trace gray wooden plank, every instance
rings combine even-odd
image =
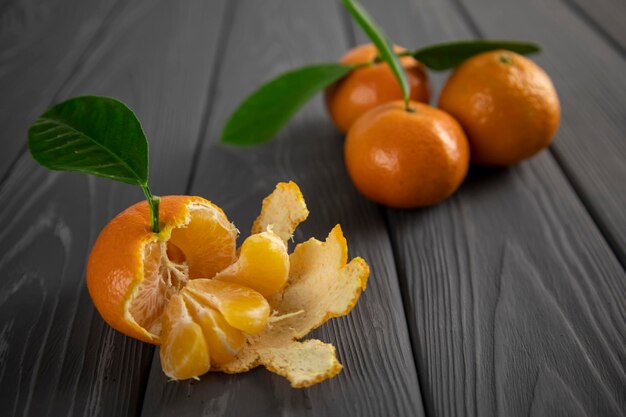
[[[626,265],[626,166],[626,142],[625,138],[626,126],[626,82],[623,76],[626,71],[626,59],[565,5],[559,2],[532,1],[525,3],[507,1],[494,7],[490,1],[472,0],[464,3],[468,14],[479,26],[481,34],[487,37],[524,38],[539,42],[544,48],[544,52],[535,59],[552,76],[561,99],[562,111],[562,121],[560,132],[551,149],[581,198],[617,254],[622,264]]]
[[[597,31],[623,55],[621,56],[626,56],[626,31],[623,24],[626,20],[626,2],[615,0],[563,0],[576,13],[592,27]]]
[[[230,148],[215,144],[226,119],[239,102],[262,82],[285,70],[308,63],[332,61],[347,47],[341,26],[337,5],[329,2],[291,1],[275,1],[239,2],[220,71],[214,107],[205,137],[206,143],[199,159],[199,165],[191,191],[214,201],[226,211],[245,236],[260,208],[261,199],[272,190],[276,182],[292,179],[301,186],[311,212],[309,218],[298,230],[294,240],[301,241],[311,236],[323,239],[333,225],[341,223],[350,245],[351,256],[363,256],[373,268],[367,290],[350,316],[330,321],[310,335],[337,345],[339,361],[346,367],[337,377],[307,389],[293,390],[285,380],[262,369],[239,375],[207,374],[197,382],[168,382],[155,355],[143,409],[143,416],[213,415],[272,416],[278,415],[343,416],[410,416],[423,415],[420,392],[415,372],[389,239],[380,211],[376,206],[360,198],[350,184],[342,162],[342,139],[331,124],[318,97],[271,143],[255,148]]]
[[[0,416],[42,416],[79,415],[100,416],[137,415],[140,410],[154,348],[119,334],[107,326],[95,312],[84,283],[84,268],[91,245],[101,228],[119,211],[142,198],[141,193],[132,187],[92,178],[79,174],[51,173],[38,166],[24,154],[0,189],[0,220],[3,225],[0,235],[0,366]],[[184,193],[190,172],[190,163],[199,135],[225,2],[188,1],[184,2],[142,1],[126,4],[108,24],[98,42],[91,45],[89,53],[58,95],[60,99],[82,94],[111,95],[124,100],[138,113],[151,144],[151,182],[155,193]],[[56,17],[56,25],[71,24],[62,14]],[[34,63],[22,59],[19,63],[26,68]],[[32,50],[27,56],[37,55]]]
[[[0,180],[4,178],[13,163],[25,147],[26,130],[31,122],[54,101],[59,91],[74,71],[79,68],[88,51],[90,45],[97,41],[104,26],[120,12],[122,2],[104,1],[91,4],[87,2],[74,0],[65,0],[53,2],[21,1],[7,1],[0,6],[0,89],[2,96],[0,103],[0,123],[2,127],[2,142],[0,156]]]
[[[472,169],[467,181],[453,198],[435,207],[412,211],[388,211],[403,293],[407,301],[407,315],[427,414],[442,416],[602,415],[617,416],[626,414],[626,279],[626,274],[550,153],[545,152],[535,158],[508,169]],[[504,24],[528,24],[534,33],[543,30],[535,19],[514,14],[494,16],[503,7],[501,1],[490,13],[474,5],[464,10],[453,1],[423,1],[419,3],[399,0],[381,3],[372,0],[364,2],[397,43],[411,47],[442,41],[472,37],[487,22],[498,20]],[[566,114],[573,104],[565,104],[563,126],[556,143],[571,141],[573,115]],[[548,68],[560,89],[564,104],[576,99],[563,84],[565,75]],[[485,34],[500,38],[514,37],[535,39],[530,32],[513,35],[503,30]],[[488,14],[477,29],[466,17],[467,12]],[[445,78],[445,74],[433,77],[438,90]],[[597,110],[598,121],[607,119]],[[555,51],[549,47],[546,56]]]
[[[409,297],[412,337],[427,412],[434,415],[506,416],[579,415],[622,416],[626,410],[626,375],[624,371],[626,338],[626,275],[554,164],[546,153],[533,161],[505,171],[474,172],[460,193],[447,204],[417,213],[390,212],[405,294]],[[547,412],[555,407],[561,409],[554,413]]]
[[[401,20],[397,14],[385,13],[385,8],[373,2],[371,6],[381,9],[380,17],[388,16],[385,26],[399,42],[414,45],[463,38],[484,37],[534,40],[541,44],[544,50],[540,55],[533,57],[551,76],[559,93],[562,107],[562,120],[559,132],[551,148],[557,160],[623,265],[626,265],[626,177],[626,142],[624,134],[626,130],[626,83],[622,74],[626,73],[626,59],[565,5],[559,2],[511,2],[496,6],[490,0],[456,2],[440,9],[429,6],[427,1],[409,2],[402,9],[412,11],[406,17],[413,20],[412,24],[400,25]],[[436,90],[432,102],[436,104],[440,85],[446,76],[434,75]],[[470,18],[464,24],[459,21],[466,16]],[[401,27],[418,26],[404,31]]]

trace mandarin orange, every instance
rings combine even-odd
[[[105,321],[115,329],[129,336],[151,343],[158,343],[161,329],[161,316],[170,297],[184,287],[189,279],[211,277],[235,261],[237,231],[220,208],[200,197],[186,196],[166,196],[161,198],[160,211],[161,232],[155,235],[150,228],[150,210],[146,201],[135,204],[122,212],[107,224],[98,237],[90,254],[87,267],[87,284],[90,295],[97,309]]]
[[[529,59],[513,52],[501,50],[479,54],[469,59],[456,68],[446,83],[439,100],[439,107],[454,116],[464,128],[470,144],[472,162],[479,164],[502,166],[510,165],[528,158],[548,146],[551,142],[558,128],[560,117],[560,106],[556,91],[549,77],[542,68]]]
[[[414,102],[409,103],[412,110],[406,110],[403,102],[399,101],[381,105],[364,114],[351,128],[345,141],[345,161],[348,172],[357,189],[366,197],[376,202],[395,208],[412,208],[432,205],[448,197],[459,187],[467,172],[469,161],[469,147],[463,130],[453,117],[442,111],[425,104]]]
[[[355,47],[349,51],[340,59],[340,63],[348,65],[356,64],[371,63],[371,65],[356,69],[326,90],[325,97],[328,110],[333,121],[339,130],[346,133],[354,122],[367,111],[383,103],[403,99],[402,91],[392,71],[386,63],[373,63],[378,54],[376,47],[371,44],[366,44]],[[427,75],[422,64],[411,57],[401,57],[400,60],[407,75],[410,88],[410,100],[428,103],[430,95]],[[403,47],[393,46],[396,53],[404,51]]]
[[[199,197],[171,196],[161,198],[161,233],[152,233],[150,226],[150,213],[146,202],[139,203],[120,213],[103,229],[91,253],[88,266],[88,288],[98,311],[114,328],[132,337],[160,345],[161,366],[165,374],[175,380],[195,378],[209,371],[244,372],[259,364],[288,378],[294,387],[309,386],[336,375],[341,369],[333,346],[317,340],[296,341],[327,320],[346,314],[353,308],[360,294],[365,288],[369,271],[367,264],[358,257],[347,263],[347,244],[339,226],[335,227],[324,244],[314,239],[297,246],[291,257],[287,253],[287,243],[299,223],[306,219],[308,212],[302,195],[295,182],[279,183],[273,193],[264,200],[261,213],[254,223],[251,234],[235,252],[236,230],[219,208]],[[290,265],[292,258],[295,266],[292,272]]]

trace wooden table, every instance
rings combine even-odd
[[[271,144],[242,150],[216,144],[226,118],[240,101],[258,85],[281,72],[299,65],[336,60],[347,48],[366,40],[336,1],[276,0],[95,1],[73,0],[3,0],[0,9],[0,416],[480,416],[626,416],[626,15],[626,3],[619,0],[409,0],[363,1],[394,41],[410,47],[448,40],[479,37],[524,39],[540,42],[545,52],[533,58],[551,74],[562,100],[563,121],[553,147],[531,160],[501,171],[473,168],[458,194],[434,208],[401,212],[380,207],[357,195],[342,164],[342,137],[331,124],[319,98],[305,108]],[[222,206],[242,231],[248,229],[262,199],[278,181],[293,179],[301,186],[312,214],[295,237],[324,236],[336,222],[342,223],[353,255],[365,257],[373,268],[369,286],[352,315],[329,322],[313,335],[336,345],[344,370],[338,377],[309,389],[293,390],[285,380],[260,368],[243,375],[210,374],[192,382],[168,382],[159,365],[158,350],[112,331],[95,311],[85,286],[85,262],[98,231],[119,211],[142,198],[138,189],[78,174],[52,173],[37,166],[26,151],[26,128],[44,109],[68,97],[86,94],[114,96],[128,103],[138,113],[150,140],[152,190],[159,195],[188,193],[205,196]],[[433,74],[434,90],[438,91],[447,74]]]

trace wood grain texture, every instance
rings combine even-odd
[[[474,170],[458,195],[441,205],[425,210],[400,212],[381,209],[358,196],[347,179],[342,162],[342,137],[332,128],[319,100],[307,106],[274,142],[254,149],[226,148],[215,144],[226,118],[245,95],[270,77],[298,65],[337,59],[356,37],[336,3],[299,1],[78,2],[67,0],[53,4],[11,0],[0,5],[0,120],[4,125],[0,143],[0,198],[0,416],[116,415],[423,415],[422,402],[430,415],[530,416],[587,415],[617,416],[626,414],[626,275],[617,258],[624,262],[624,108],[623,57],[578,13],[558,2],[420,1],[363,1],[394,39],[406,46],[476,36],[517,37],[540,41],[548,51],[537,59],[554,78],[564,104],[564,123],[552,151],[507,170]],[[90,246],[103,225],[121,209],[142,198],[134,188],[74,174],[50,173],[36,166],[27,154],[15,159],[23,147],[28,123],[53,102],[84,93],[117,96],[138,112],[150,140],[153,191],[157,194],[183,193],[198,157],[190,192],[210,198],[223,207],[245,234],[258,211],[261,200],[279,180],[295,179],[302,187],[312,214],[296,235],[296,242],[314,236],[322,239],[336,222],[343,224],[352,255],[364,256],[372,266],[370,286],[351,315],[324,325],[311,336],[336,344],[344,370],[338,377],[310,389],[292,390],[286,381],[260,368],[244,375],[209,374],[198,382],[168,383],[150,346],[128,339],[107,327],[94,310],[84,285],[84,267]],[[613,254],[586,209],[591,213],[617,255]],[[445,75],[435,75],[433,79],[437,91]],[[408,344],[406,308],[413,349]]]
[[[30,123],[59,97],[59,91],[73,74],[80,69],[83,61],[89,54],[90,47],[98,43],[104,29],[120,12],[122,2],[102,1],[91,4],[87,2],[74,0],[63,0],[52,3],[28,0],[9,0],[0,5],[0,89],[2,96],[0,103],[0,122],[3,138],[0,155],[0,181],[4,178],[13,163],[26,146],[26,133]]]
[[[480,33],[486,37],[523,38],[538,42],[543,46],[545,52],[536,57],[536,61],[550,74],[559,93],[562,109],[561,127],[551,149],[585,205],[590,212],[621,261],[626,266],[626,134],[626,82],[623,75],[626,71],[626,59],[565,5],[559,2],[530,1],[526,2],[511,1],[499,2],[497,8],[488,0],[471,0],[463,3],[468,15],[479,28]]]
[[[0,416],[130,416],[139,414],[154,349],[149,345],[128,338],[107,327],[95,311],[84,284],[84,268],[90,248],[100,229],[119,211],[143,197],[135,188],[78,174],[52,173],[38,166],[24,153],[0,189],[0,220],[3,225],[0,235],[0,367]],[[195,149],[213,65],[224,2],[193,2],[142,1],[125,4],[108,22],[104,32],[81,59],[81,65],[65,83],[58,95],[59,99],[82,94],[111,95],[123,100],[138,113],[151,144],[152,189],[157,193],[183,193],[190,173],[190,160]],[[62,13],[55,17],[55,27],[74,22]],[[20,137],[2,135],[3,143],[26,140],[24,131]],[[49,97],[40,102],[31,97],[32,108],[46,108]],[[19,63],[26,70],[31,65],[46,66],[23,58]],[[38,57],[37,50],[30,51],[24,57]]]
[[[409,316],[414,316],[414,349],[422,354],[417,360],[423,386],[428,387],[427,408],[437,415],[551,415],[532,410],[575,405],[587,415],[620,416],[626,409],[624,383],[625,338],[624,273],[597,232],[562,180],[560,173],[548,164],[533,164],[495,175],[491,172],[479,173],[469,180],[463,191],[448,207],[414,216],[403,213],[392,213],[392,221],[406,280],[406,291],[412,299]],[[561,382],[557,385],[537,386],[545,376]],[[546,179],[564,188],[545,187]],[[553,204],[556,192],[562,204]]]
[[[406,310],[427,414],[441,416],[524,416],[589,415],[617,416],[626,414],[626,274],[549,152],[545,152],[530,161],[502,170],[473,169],[467,181],[453,198],[438,206],[416,211],[387,211],[404,295],[408,301]],[[399,0],[383,4],[373,1],[363,1],[395,41],[409,47],[448,40],[467,38],[482,30],[467,19],[467,10],[450,1],[407,2]],[[570,116],[566,115],[557,142],[571,140]],[[494,32],[489,37],[533,39],[533,37]],[[439,90],[444,74],[434,76],[435,90]],[[501,22],[519,19],[513,15],[498,17]],[[388,10],[405,10],[404,14],[390,16]],[[617,183],[612,183],[612,192],[618,192]],[[561,94],[564,100],[569,100],[567,91]],[[554,81],[563,82],[563,74]]]
[[[619,51],[624,56],[626,56],[626,31],[623,24],[626,20],[626,2],[615,0],[563,0],[567,5],[571,7],[576,14],[604,37],[606,41]]]
[[[217,84],[215,100],[191,192],[213,200],[225,210],[245,236],[258,212],[262,198],[271,192],[277,182],[294,179],[301,187],[312,215],[297,231],[295,239],[298,243],[313,235],[322,240],[336,223],[341,223],[349,243],[351,256],[360,255],[373,267],[368,288],[350,315],[327,323],[310,336],[335,344],[344,369],[338,376],[308,389],[292,389],[287,381],[262,369],[239,375],[209,374],[194,382],[168,382],[155,355],[143,409],[143,416],[207,415],[218,416],[240,415],[245,416],[421,416],[423,411],[389,239],[379,208],[358,196],[349,182],[342,161],[342,139],[331,124],[319,98],[305,108],[273,142],[254,148],[235,148],[216,145],[216,141],[228,116],[245,96],[265,81],[281,72],[299,65],[335,60],[346,47],[336,3],[274,0],[261,2],[238,2]]]
[[[626,265],[626,145],[626,118],[624,112],[626,105],[626,83],[622,74],[626,72],[626,62],[623,56],[601,37],[584,21],[561,2],[530,1],[526,2],[512,1],[496,5],[493,1],[485,0],[459,1],[451,0],[438,7],[425,0],[420,2],[404,2],[401,10],[408,10],[403,19],[377,2],[365,2],[377,15],[383,26],[395,41],[410,47],[448,40],[477,37],[532,40],[539,43],[545,51],[533,57],[551,76],[559,93],[562,109],[562,122],[551,150],[587,209],[591,214],[623,265]],[[440,87],[447,74],[436,73],[434,77],[435,93],[431,102],[436,104]]]
[[[535,161],[501,172],[474,172],[460,193],[448,204],[414,214],[394,212],[390,214],[406,293],[410,297],[409,310],[413,340],[427,409],[433,415],[506,416],[579,415],[621,416],[626,409],[625,371],[626,345],[625,273],[554,165],[545,162],[549,155],[541,155]],[[560,410],[555,415],[545,410]]]

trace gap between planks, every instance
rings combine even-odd
[[[48,107],[55,105],[59,100],[61,94],[68,84],[79,72],[86,60],[90,56],[89,52],[97,45],[101,43],[107,31],[106,31],[111,21],[115,20],[120,14],[126,4],[124,1],[118,0],[110,9],[105,16],[100,22],[91,39],[85,42],[84,46],[77,59],[53,96]],[[28,147],[26,140],[17,151],[14,158],[9,165],[5,173],[0,178],[0,190],[14,170],[21,158],[27,153]],[[0,16],[3,14],[0,11]],[[27,136],[27,131],[24,135]]]
[[[558,166],[567,182],[578,200],[588,213],[590,218],[620,264],[622,268],[626,271],[626,260],[621,254],[618,240],[612,236],[609,229],[604,225],[593,205],[589,202],[584,193],[583,187],[578,184],[575,178],[567,168],[559,154],[553,147],[548,147],[547,150],[555,163]],[[619,43],[598,25],[592,17],[587,14],[584,10],[570,0],[562,0],[566,7],[570,8],[579,19],[602,37],[608,44],[619,52],[622,57],[626,57],[626,52]],[[468,29],[478,38],[485,38],[477,23],[471,15],[461,0],[452,0],[451,2],[467,25]]]
[[[400,268],[399,255],[399,249],[397,245],[397,237],[390,225],[389,210],[384,206],[377,204],[388,235],[389,235],[394,267],[398,276],[398,283],[400,287],[400,293],[405,324],[409,333],[409,340],[411,347],[411,352],[418,380],[419,393],[422,400],[426,399],[424,388],[426,382],[420,378],[420,373],[417,365],[419,360],[415,355],[416,347],[413,342],[414,338],[411,333],[413,332],[409,320],[409,300],[407,300],[408,295],[405,286],[400,278],[400,271],[404,270]],[[338,2],[339,12],[342,24],[348,45],[352,48],[358,45],[354,23],[346,9]],[[428,407],[424,406],[423,411],[427,417],[429,413]]]
[[[191,168],[185,188],[185,194],[189,194],[197,169],[200,153],[203,147],[204,140],[203,139],[213,108],[216,85],[222,64],[226,49],[228,38],[230,34],[233,21],[238,0],[230,0],[225,3],[224,9],[220,20],[221,24],[218,35],[217,42],[217,47],[211,69],[211,79],[208,84],[206,99],[203,107],[201,123],[192,159]],[[137,408],[140,416],[142,414],[149,380],[152,372],[152,366],[150,366],[143,380],[143,385],[140,389],[140,400]],[[153,360],[158,347],[155,347],[152,354]]]
[[[564,4],[567,7],[582,21],[602,38],[608,44],[620,54],[626,60],[626,49],[611,33],[607,31],[597,19],[592,16],[583,8],[573,0],[561,0]]]

